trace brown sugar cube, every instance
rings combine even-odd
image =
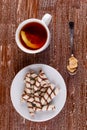
[[[73,56],[72,55],[69,59],[69,67],[72,69],[77,68],[78,64],[78,60]]]
[[[67,69],[72,73],[76,71],[76,68],[70,68],[69,64],[68,66],[67,64]]]

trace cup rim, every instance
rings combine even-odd
[[[33,54],[41,52],[47,48],[49,44],[50,38],[50,32],[47,26],[44,22],[44,21],[38,19],[32,18],[30,19],[24,20],[24,21],[20,23],[16,31],[15,38],[17,44],[20,49],[25,52],[31,54]],[[27,23],[31,23],[32,22],[36,22],[42,25],[46,30],[47,34],[47,38],[45,43],[41,48],[34,50],[28,49],[24,47],[21,43],[19,39],[19,34],[24,25],[29,24]]]

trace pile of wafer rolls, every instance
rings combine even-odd
[[[27,104],[28,109],[29,107],[29,112],[31,116],[34,116],[35,114],[35,112],[40,111],[48,111],[53,110],[55,109],[55,105],[53,104],[52,103],[53,98],[55,98],[55,97],[58,93],[59,92],[59,88],[54,85],[54,84],[49,81],[45,73],[41,68],[38,74],[36,73],[32,70],[31,70],[25,75],[24,82],[25,84],[24,91],[23,91],[21,99],[22,99],[22,102],[26,102]]]

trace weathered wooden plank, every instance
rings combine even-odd
[[[0,130],[21,130],[19,129],[26,130],[54,130],[52,129],[59,130],[86,130],[86,97],[87,77],[87,1],[85,0],[77,0],[79,1],[73,0],[44,0],[46,1],[38,0],[1,0],[0,3]],[[10,85],[11,87],[12,80],[18,71],[24,67],[28,65],[34,63],[42,63],[47,64],[52,66],[60,72],[64,78],[67,86],[67,98],[66,103],[62,111],[56,117],[49,121],[40,123],[37,123],[25,120],[16,112],[12,105],[10,97]],[[27,54],[21,51],[17,46],[15,40],[15,32],[20,22],[24,20],[32,17],[41,19],[42,17],[45,13],[50,13],[52,16],[52,20],[49,26],[49,27],[51,34],[51,41],[49,46],[45,51],[38,54],[32,55]],[[70,41],[69,35],[69,31],[68,22],[71,20],[75,22],[74,41],[75,56],[77,57],[79,61],[79,65],[77,74],[74,76],[70,76],[67,72],[66,67],[67,59],[69,58],[70,54],[69,39]]]

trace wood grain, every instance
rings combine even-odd
[[[55,130],[86,130],[86,99],[87,79],[87,0],[51,0],[0,0],[0,130]],[[30,121],[24,120],[15,110],[11,102],[10,95],[10,89],[12,81],[17,72],[24,67],[34,63],[42,63],[50,65],[59,71],[62,75],[66,83],[67,87],[67,98],[66,103],[64,107],[60,113],[53,119],[46,122],[39,123],[35,123]],[[44,51],[38,54],[30,55],[23,52],[17,47],[15,40],[15,32],[20,22],[24,20],[32,17],[41,19],[45,13],[50,13],[52,16],[52,20],[49,27],[51,34],[51,39],[50,46]],[[75,22],[74,46],[75,51],[75,55],[78,59],[79,63],[78,73],[74,76],[70,76],[67,72],[66,67],[67,60],[70,56],[69,37],[69,33],[68,22],[72,20]]]

